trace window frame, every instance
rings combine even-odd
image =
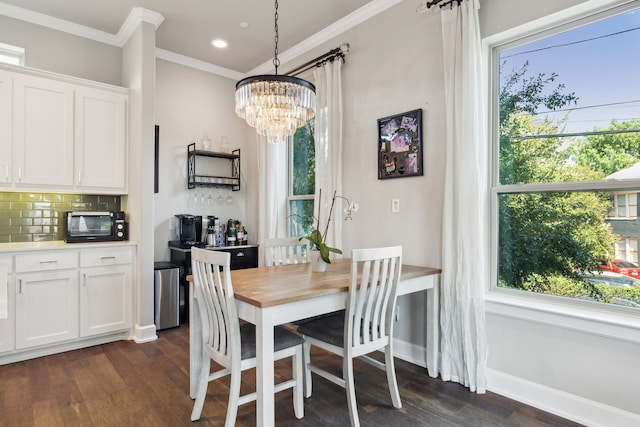
[[[637,191],[627,191],[623,192],[617,192],[613,194],[614,199],[613,202],[613,206],[612,210],[616,215],[610,215],[607,219],[616,220],[622,220],[627,219],[634,220],[638,218],[637,213],[638,206],[637,203]],[[620,215],[620,210],[623,206],[627,213],[626,215]],[[625,204],[623,205],[619,204],[619,197],[624,197]],[[634,204],[631,203],[631,198],[633,197],[636,199]]]
[[[5,64],[24,67],[25,59],[25,49],[21,47],[10,45],[4,43],[0,43],[0,63]],[[9,58],[15,58],[17,61],[17,63],[9,62],[1,59],[3,56]]]
[[[633,237],[621,237],[615,245],[615,259],[623,259],[637,264],[639,259],[638,258],[638,239]],[[624,247],[621,247],[619,243],[624,241]],[[624,256],[620,255],[624,252]]]
[[[291,201],[310,200],[313,202],[315,198],[315,193],[307,195],[294,195],[293,192],[294,184],[293,186],[294,152],[294,146],[295,140],[293,136],[287,140],[287,193],[286,202],[287,222],[286,220],[287,237],[291,238],[294,237],[302,237],[300,236],[292,236],[291,233],[292,228],[291,223]]]
[[[500,194],[509,193],[557,192],[582,190],[603,191],[621,191],[640,187],[640,180],[567,182],[554,183],[503,185],[499,184],[499,108],[497,94],[499,90],[499,53],[505,49],[544,38],[638,8],[638,4],[627,0],[604,0],[596,4],[587,2],[483,39],[483,49],[486,60],[487,92],[490,96],[488,102],[488,139],[490,180],[489,184],[490,204],[490,280],[485,289],[485,306],[488,313],[566,328],[640,343],[640,313],[637,309],[616,305],[546,294],[536,293],[515,289],[498,287],[498,203]]]

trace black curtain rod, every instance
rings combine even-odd
[[[461,4],[462,0],[447,0],[443,2],[443,0],[434,0],[432,1],[428,1],[426,4],[427,9],[432,7],[433,6],[439,5],[440,8],[443,8],[447,6],[453,7],[453,3],[457,3],[458,7]]]
[[[303,64],[300,66],[284,74],[284,75],[295,76],[303,72],[321,65],[326,62],[336,60],[334,59],[339,58],[344,62],[345,55],[349,50],[349,43],[344,43],[339,47],[335,48],[324,54]]]

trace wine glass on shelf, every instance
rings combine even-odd
[[[228,191],[229,192],[227,197],[226,200],[226,204],[228,205],[232,205],[233,201],[232,192],[231,188],[229,188]]]
[[[213,191],[213,187],[209,187],[208,190],[207,201],[207,205],[209,206],[213,206],[214,202]]]
[[[221,205],[224,204],[225,199],[224,198],[222,194],[222,188],[218,187],[218,195],[216,199],[217,204]]]

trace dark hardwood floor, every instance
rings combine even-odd
[[[159,340],[145,344],[123,341],[7,365],[0,366],[0,426],[223,426],[225,418],[228,392],[228,378],[210,384],[201,420],[195,423],[189,421],[193,402],[188,395],[189,383],[188,327],[183,325],[178,328],[159,332]],[[355,365],[359,415],[363,426],[576,426],[577,424],[489,392],[482,395],[471,393],[460,385],[430,378],[423,368],[398,360],[396,367],[403,409],[394,409],[391,405],[384,372],[358,360]],[[349,422],[345,395],[342,389],[314,375],[313,396],[305,401],[305,418],[299,421],[293,416],[291,389],[276,395],[276,422],[278,426],[348,426]],[[255,402],[239,407],[237,426],[255,426]],[[339,373],[340,360],[319,351],[313,355]],[[255,383],[255,370],[243,373],[243,393],[251,390]],[[290,361],[276,363],[276,375],[290,376]]]

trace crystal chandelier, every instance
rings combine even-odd
[[[266,136],[269,143],[283,143],[287,136],[292,136],[298,128],[303,126],[307,121],[314,117],[316,100],[314,85],[307,81],[296,77],[284,75],[278,75],[278,67],[280,63],[278,57],[278,1],[275,0],[275,44],[273,64],[275,68],[275,75],[260,75],[244,78],[237,83],[235,97],[236,113],[250,125],[255,128],[258,134]]]

